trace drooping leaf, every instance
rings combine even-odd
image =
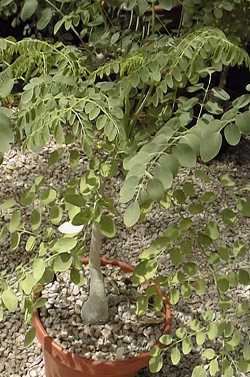
[[[33,327],[26,333],[24,341],[24,345],[27,347],[31,345],[32,344],[34,340],[36,335],[36,331]]]
[[[233,146],[237,145],[240,142],[241,136],[240,130],[237,124],[234,124],[232,123],[225,127],[224,131],[225,137],[228,143],[229,144]]]
[[[3,303],[8,310],[11,311],[11,312],[16,310],[18,305],[18,300],[15,294],[12,289],[8,287],[8,288],[3,291],[2,295],[2,299]]]
[[[129,176],[125,181],[121,189],[120,194],[120,199],[121,203],[126,203],[133,199],[137,189],[137,186],[140,180],[141,179],[136,176]]]
[[[242,134],[247,135],[249,135],[250,131],[250,111],[247,111],[243,113],[238,115],[236,118],[236,124],[239,128]]]
[[[170,353],[171,360],[173,365],[178,365],[181,359],[181,354],[177,346],[173,348],[172,347],[171,354]]]
[[[26,295],[30,295],[35,284],[36,284],[36,280],[34,278],[32,274],[27,274],[25,278],[26,279],[21,280],[20,285],[21,289],[23,290]]]
[[[38,229],[40,227],[41,223],[41,214],[39,210],[35,209],[32,212],[31,216],[31,220],[32,228],[34,231]]]
[[[8,228],[10,233],[13,233],[17,231],[18,230],[21,223],[21,214],[20,210],[17,210],[12,214],[11,219]]]
[[[30,235],[28,239],[27,239],[25,248],[27,252],[28,252],[32,251],[34,247],[36,242],[36,238],[32,235],[31,236]]]
[[[39,19],[37,23],[37,28],[38,30],[42,30],[46,28],[51,20],[53,16],[53,12],[51,8],[49,7],[45,7],[41,12],[40,18]]]
[[[165,9],[169,11],[173,8],[174,2],[173,0],[160,0],[159,3],[161,7],[161,8]]]
[[[211,361],[209,366],[209,370],[211,377],[212,377],[216,376],[219,371],[219,365],[217,359],[215,359]]]
[[[214,358],[215,358],[216,354],[216,353],[212,348],[208,348],[204,350],[202,354],[202,357],[206,359],[211,360]]]
[[[211,132],[211,134],[210,135],[206,135],[206,137],[202,138],[200,147],[200,151],[201,159],[205,162],[207,162],[211,160],[218,155],[219,152],[221,148],[222,142],[222,137],[220,133],[221,132]]]
[[[53,269],[55,273],[60,272],[64,272],[70,269],[70,268],[72,264],[73,260],[71,255],[67,253],[62,253],[58,255],[57,256],[54,260]]]
[[[124,222],[127,227],[131,227],[135,225],[138,221],[140,217],[140,207],[138,201],[135,201],[130,204],[125,211],[124,216]]]
[[[182,167],[192,168],[195,167],[196,163],[196,155],[195,151],[188,145],[179,143],[174,149],[173,154],[179,162]]]
[[[21,17],[22,21],[26,21],[30,18],[32,17],[36,10],[38,6],[38,1],[36,0],[25,0],[21,11]]]
[[[197,366],[193,369],[192,376],[190,377],[207,377],[207,375],[206,371],[203,366]]]
[[[41,258],[35,258],[32,265],[33,275],[34,279],[38,282],[42,277],[45,271],[46,266],[45,261]]]
[[[161,354],[154,357],[151,357],[149,361],[149,368],[151,373],[157,373],[162,369],[163,363],[163,359]]]
[[[104,213],[101,217],[101,219],[99,225],[101,233],[105,235],[105,236],[109,238],[113,238],[115,236],[116,232],[116,228],[115,223],[112,217],[108,215],[104,215]]]
[[[58,252],[63,253],[72,250],[77,244],[77,240],[73,238],[63,237],[57,241],[53,247],[54,250]]]
[[[14,138],[13,132],[11,127],[11,123],[9,119],[1,109],[0,107],[0,153],[2,153],[2,154],[8,151],[10,147],[10,144],[13,142]]]

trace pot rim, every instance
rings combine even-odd
[[[121,366],[125,366],[128,361],[135,361],[144,359],[149,360],[150,356],[150,352],[141,352],[136,356],[132,356],[124,359],[106,360],[95,360],[91,358],[87,358],[73,352],[66,350],[61,346],[50,336],[48,334],[42,322],[38,311],[36,310],[32,316],[32,324],[36,331],[36,335],[41,345],[51,352],[55,358],[60,359],[60,362],[67,364],[72,364],[68,361],[72,359],[72,362],[94,364],[102,365],[113,364],[125,364]],[[164,313],[165,321],[162,333],[169,333],[172,327],[172,312],[171,305],[168,298],[160,293],[164,302]],[[109,259],[103,255],[101,258],[101,265],[103,266],[107,265],[116,266],[120,267],[121,270],[125,272],[133,272],[134,268],[131,264],[121,261],[114,259]],[[82,257],[82,262],[86,265],[89,259],[88,257]],[[158,286],[157,289],[160,292],[160,288]]]

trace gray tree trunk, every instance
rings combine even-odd
[[[107,297],[105,293],[104,281],[101,269],[100,257],[102,244],[102,236],[100,232],[99,228],[97,224],[93,224],[92,228],[92,232],[90,248],[89,259],[90,280],[89,289],[89,295],[87,300],[83,305],[81,313],[82,320],[87,324],[97,324],[106,323],[109,317],[108,306],[108,301]]]

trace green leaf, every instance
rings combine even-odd
[[[238,274],[239,278],[239,283],[246,286],[250,284],[250,275],[248,271],[243,269],[240,269]]]
[[[74,216],[72,221],[72,225],[76,226],[87,225],[89,222],[92,216],[92,212],[90,208],[85,208],[85,209],[81,211]]]
[[[11,78],[7,78],[1,83],[0,92],[0,97],[3,98],[4,98],[10,95],[11,92],[15,82],[15,79]]]
[[[234,187],[235,185],[235,183],[231,176],[228,174],[226,174],[222,176],[221,175],[220,180],[221,182],[224,187]]]
[[[250,345],[249,343],[245,343],[243,349],[243,356],[244,360],[250,361]]]
[[[4,211],[9,209],[15,206],[16,205],[16,201],[13,199],[12,198],[5,200],[2,204],[1,202],[0,209],[0,210]]]
[[[63,237],[57,241],[53,247],[53,250],[58,251],[56,252],[64,253],[71,250],[76,246],[78,241],[77,240],[73,238]]]
[[[73,260],[71,255],[67,253],[60,253],[54,260],[53,269],[55,273],[60,272],[64,272],[70,269],[70,268],[72,264]]]
[[[33,275],[34,279],[38,282],[42,277],[45,271],[46,265],[44,260],[40,258],[35,258],[32,265]]]
[[[37,28],[38,30],[42,30],[46,28],[51,20],[53,16],[53,12],[51,8],[49,7],[45,7],[47,8],[42,9],[40,17],[37,23]]]
[[[159,4],[161,7],[162,8],[169,11],[173,8],[174,4],[174,1],[172,0],[159,0]]]
[[[171,343],[172,345],[173,340],[172,336],[167,334],[163,335],[162,335],[159,340],[161,344],[165,345],[166,346],[170,345]]]
[[[35,338],[36,334],[36,332],[35,328],[32,327],[26,334],[25,336],[24,343],[25,347],[26,347],[30,346],[33,342]]]
[[[232,123],[225,127],[224,132],[226,140],[227,141],[229,145],[235,146],[236,145],[240,142],[241,136],[240,130],[237,124],[234,124]]]
[[[47,298],[40,297],[34,302],[33,306],[33,310],[34,310],[44,307],[47,302]]]
[[[114,44],[119,40],[120,35],[120,34],[121,33],[117,32],[113,34],[110,41],[112,46]]]
[[[219,229],[218,225],[214,222],[213,223],[212,221],[208,223],[206,229],[206,234],[213,240],[217,240],[219,237],[220,236]]]
[[[234,370],[232,366],[227,366],[224,371],[223,376],[224,377],[234,377],[235,373],[234,375]]]
[[[31,218],[32,230],[36,230],[40,227],[41,223],[41,214],[39,210],[35,209],[32,211]]]
[[[201,331],[197,333],[196,336],[196,342],[198,346],[201,346],[205,343],[206,339],[206,333],[202,331]]]
[[[194,184],[191,182],[186,182],[185,184],[184,182],[183,189],[184,193],[185,191],[186,196],[191,196],[195,195],[195,193]]]
[[[2,153],[2,154],[6,152],[10,149],[10,145],[14,140],[13,132],[11,127],[11,123],[9,119],[1,109],[0,107],[0,153]]]
[[[120,194],[120,199],[121,203],[126,203],[133,199],[134,196],[137,190],[137,186],[140,180],[140,178],[136,176],[131,176],[127,178],[126,179],[121,189]]]
[[[169,189],[172,185],[173,179],[173,175],[171,171],[161,166],[154,170],[153,175],[154,178],[160,181],[165,190]]]
[[[201,159],[205,162],[207,162],[211,160],[218,155],[219,152],[221,148],[222,142],[222,137],[220,133],[221,132],[211,132],[211,134],[207,135],[201,139],[200,151]]]
[[[61,156],[60,150],[56,150],[54,151],[51,153],[50,153],[48,161],[48,165],[51,166],[58,162]]]
[[[12,215],[11,218],[8,228],[10,233],[13,233],[17,231],[21,223],[21,214],[20,210],[16,210]]]
[[[187,332],[185,327],[179,327],[181,328],[177,328],[176,332],[176,336],[178,339],[182,339],[186,336]]]
[[[190,339],[191,338],[186,337],[188,338],[183,339],[182,344],[182,351],[184,355],[185,355],[189,354],[192,350],[193,345]]]
[[[143,283],[148,280],[152,279],[155,275],[158,267],[157,262],[154,260],[145,260],[136,265],[133,275],[133,280],[135,284],[139,284]]]
[[[230,286],[229,281],[228,279],[224,277],[221,277],[217,279],[217,285],[220,291],[222,292],[226,292],[229,288]]]
[[[109,238],[113,238],[116,234],[116,227],[113,219],[111,216],[102,214],[100,222],[99,224],[100,230],[102,234]]]
[[[42,284],[42,285],[51,283],[54,279],[54,271],[50,268],[47,267],[42,278],[39,283]]]
[[[183,262],[184,256],[179,248],[174,248],[169,251],[171,262],[176,266],[178,266]]]
[[[219,372],[220,368],[219,370],[219,365],[217,359],[215,359],[211,361],[209,367],[209,372],[211,376],[212,377],[217,376],[215,375]]]
[[[237,206],[243,216],[248,217],[250,217],[250,200],[244,199],[239,199]]]
[[[217,338],[219,333],[218,327],[216,323],[211,323],[208,328],[208,332],[207,333],[209,340],[211,340],[211,341]]]
[[[172,347],[171,354],[170,353],[171,360],[173,365],[178,365],[181,359],[181,354],[177,346],[173,348]]]
[[[36,11],[36,10],[38,6],[38,1],[36,0],[25,0],[21,11],[21,18],[24,22],[31,18]]]
[[[86,203],[85,200],[82,195],[78,194],[65,194],[65,196],[64,197],[66,202],[78,207],[84,207]]]
[[[222,219],[225,224],[231,225],[235,223],[236,217],[236,213],[232,210],[228,208],[225,208],[221,213]]]
[[[216,352],[211,348],[207,348],[209,349],[205,349],[202,354],[202,357],[206,359],[211,360],[214,358],[215,358],[216,354]]]
[[[238,110],[243,108],[247,106],[250,102],[250,96],[249,94],[245,94],[235,99],[232,103],[233,107],[234,107]]]
[[[16,250],[19,245],[21,238],[21,233],[17,232],[15,232],[11,234],[11,248],[12,250]]]
[[[236,118],[236,124],[239,128],[242,134],[247,135],[249,135],[250,131],[250,111],[248,111],[238,115]]]
[[[29,238],[27,240],[25,248],[27,252],[33,251],[31,250],[33,249],[35,245],[36,239],[34,236],[29,236]]]
[[[140,295],[137,300],[136,305],[136,315],[140,316],[144,315],[146,311],[148,308],[148,296],[146,295]]]
[[[50,209],[50,220],[52,224],[57,225],[60,223],[63,215],[63,211],[61,207],[57,206],[52,206]]]
[[[147,192],[151,201],[155,201],[160,200],[164,192],[164,188],[161,182],[157,179],[153,178],[148,183],[147,188]]]
[[[192,376],[190,377],[207,377],[207,375],[206,371],[203,366],[197,366],[193,369]]]
[[[180,293],[178,289],[177,288],[173,288],[170,292],[170,301],[172,305],[176,305],[179,301],[180,297]]]
[[[135,225],[138,221],[140,217],[140,207],[138,201],[136,201],[132,203],[126,208],[124,215],[124,222],[127,227],[131,227]]]
[[[83,276],[83,271],[80,271],[74,268],[72,268],[70,272],[70,280],[75,284],[79,286],[83,285],[83,284],[85,281],[86,280],[84,274]]]
[[[57,196],[57,192],[55,190],[51,189],[47,190],[43,192],[42,192],[41,196],[41,200],[43,204],[47,205],[55,201]]]
[[[161,354],[158,355],[154,357],[151,357],[149,361],[149,369],[151,373],[157,373],[162,369],[163,363],[163,359]]]
[[[71,150],[70,153],[70,165],[72,168],[76,168],[78,166],[80,159],[80,152],[77,150]]]
[[[12,289],[8,287],[8,288],[3,291],[2,295],[2,299],[3,303],[7,309],[8,310],[12,312],[16,310],[18,305],[18,300],[15,294],[12,290]]]
[[[181,166],[184,167],[190,168],[195,167],[196,163],[196,155],[195,151],[188,145],[179,143],[174,149],[173,153],[174,157],[178,160]]]
[[[21,289],[23,290],[26,295],[30,295],[34,286],[36,283],[36,282],[32,274],[27,274],[24,280],[21,280],[20,285]]]
[[[224,89],[220,88],[213,88],[212,91],[213,95],[217,98],[223,101],[228,101],[230,98],[230,96]]]

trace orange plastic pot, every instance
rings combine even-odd
[[[148,352],[142,353],[136,357],[132,357],[124,360],[106,361],[97,361],[85,358],[65,350],[56,343],[47,333],[40,319],[38,311],[33,314],[33,325],[36,330],[36,335],[42,347],[45,365],[45,369],[46,377],[134,377],[140,369],[148,366],[150,356]],[[102,265],[107,265],[118,266],[123,272],[133,272],[133,267],[126,263],[115,260],[110,260],[104,257],[102,259]],[[171,324],[172,314],[170,305],[168,299],[164,297],[165,303],[164,310],[165,318],[165,322],[163,332],[169,332],[171,328]],[[88,258],[83,258],[83,263],[88,264]]]

